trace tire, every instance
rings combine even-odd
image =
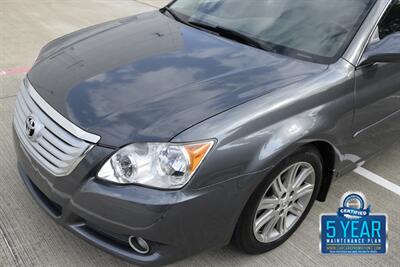
[[[296,230],[301,224],[309,212],[317,197],[322,178],[322,162],[320,152],[313,146],[304,146],[299,149],[293,154],[274,167],[268,176],[257,188],[248,201],[238,221],[233,238],[235,245],[241,250],[249,254],[260,254],[271,250],[277,247],[286,241]],[[277,193],[285,191],[279,190],[279,183],[278,176],[288,188],[297,188],[293,189],[287,190],[286,194],[281,194],[281,198],[277,197]],[[296,181],[295,175],[293,179],[288,179],[292,173],[297,173],[298,177],[298,182],[292,182],[292,186],[289,185],[290,181]],[[314,175],[311,174],[303,183],[301,183],[302,178],[309,172],[311,172],[311,167],[314,171]],[[308,196],[303,196],[297,200],[295,198],[311,190]],[[262,222],[271,217],[274,217],[261,228]],[[314,185],[312,190],[309,185],[314,181]],[[276,220],[278,220],[276,225],[272,226]],[[263,205],[260,205],[263,199]],[[298,171],[296,168],[298,163]],[[303,209],[300,215],[301,208]]]

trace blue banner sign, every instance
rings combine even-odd
[[[320,233],[321,237],[320,244],[320,249],[323,254],[385,254],[387,251],[387,215],[383,214],[374,214],[370,213],[371,206],[366,207],[366,197],[361,193],[346,193],[342,199],[342,207],[339,208],[336,214],[322,214],[320,220]]]

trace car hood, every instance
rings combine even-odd
[[[167,142],[184,130],[210,117],[272,91],[306,79],[325,70],[326,66],[302,61],[257,49],[181,24],[157,11],[155,11],[102,24],[75,32],[52,42],[42,49],[38,59],[28,74],[28,78],[33,86],[44,99],[60,113],[82,129],[101,136],[100,144],[119,147],[132,142]]]

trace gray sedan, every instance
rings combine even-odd
[[[380,0],[279,0],[244,1],[240,0],[176,0],[160,10],[120,19],[89,27],[54,40],[44,47],[21,86],[17,101],[13,125],[19,173],[35,200],[59,224],[104,250],[137,264],[146,265],[166,264],[210,248],[221,247],[232,241],[245,252],[252,254],[264,253],[280,245],[290,237],[306,217],[314,202],[326,199],[332,179],[350,171],[381,150],[397,141],[400,131],[400,0]]]

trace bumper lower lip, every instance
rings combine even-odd
[[[96,226],[75,214],[70,213],[67,220],[62,214],[62,207],[48,198],[33,182],[26,174],[20,165],[18,169],[20,176],[35,200],[46,212],[50,216],[59,224],[90,243],[112,254],[130,262],[141,265],[162,265],[166,263],[159,252],[156,251],[164,246],[160,244],[153,243],[152,250],[148,255],[141,255],[133,251],[129,246],[128,240],[129,236],[125,235],[115,234]]]

